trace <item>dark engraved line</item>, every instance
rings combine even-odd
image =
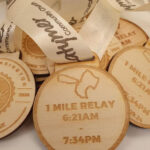
[[[61,51],[59,51],[55,53],[59,55],[61,54],[65,54],[65,58],[68,60],[73,60],[79,62],[81,61],[79,59],[78,56],[76,56],[76,51],[75,53],[73,48],[68,48],[68,49],[66,48],[70,45],[69,44],[68,42],[70,41],[77,40],[77,37],[65,38],[63,36],[59,35],[57,35],[58,33],[55,29],[54,31],[54,27],[48,20],[44,19],[37,19],[33,18],[32,20],[37,24],[37,27],[42,28],[44,28],[44,31],[47,32],[49,37],[51,38],[51,42],[55,42],[57,44],[62,44],[61,46],[57,46],[57,48]]]
[[[117,3],[122,7],[128,10],[129,10],[133,9],[131,8],[137,5],[129,4],[129,5],[124,3],[122,0],[116,0]]]
[[[2,43],[2,41],[4,33],[4,26],[6,25],[3,25],[0,30],[0,43]],[[0,47],[1,49],[1,45]]]
[[[6,1],[7,5],[9,5],[9,6],[8,7],[9,10],[10,8],[16,1],[17,0],[13,0],[12,4],[10,0],[9,2],[8,0]],[[10,2],[11,3],[10,6],[9,4]]]

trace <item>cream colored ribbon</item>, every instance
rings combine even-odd
[[[106,49],[108,45],[112,39],[117,28],[121,12],[127,10],[149,10],[149,0],[99,0],[99,2],[90,0],[75,0],[77,1],[69,0],[43,0],[48,6],[46,6],[43,2],[34,0],[36,1],[26,0],[27,1],[19,0],[8,0],[9,4],[8,5],[8,10],[10,19],[14,21],[14,23],[23,29],[26,33],[30,35],[33,39],[50,59],[56,62],[62,63],[71,61],[64,59],[64,57],[56,55],[56,51],[57,47],[54,43],[50,42],[50,44],[47,43],[48,38],[45,38],[46,36],[43,31],[38,29],[31,23],[31,19],[32,15],[44,17],[47,19],[47,16],[44,16],[44,10],[40,11],[40,7],[41,6],[44,6],[44,9],[49,10],[62,21],[62,22],[72,33],[71,35],[76,37],[80,36],[68,25],[66,21],[61,18],[58,14],[48,7],[49,6],[54,9],[64,18],[70,23],[72,18],[77,21],[71,23],[76,23],[81,22],[83,17],[85,19],[87,14],[96,6],[90,16],[87,20],[85,24],[81,29],[80,34],[84,40],[84,41],[79,37],[79,43],[70,41],[69,44],[75,48],[75,51],[80,59],[78,60],[84,60],[91,57],[90,51],[90,49],[96,52],[99,56],[101,58]],[[40,5],[39,7],[37,4],[37,9],[35,12],[35,8],[31,7],[31,2],[38,2]],[[52,21],[55,25],[55,27],[58,31],[59,27],[58,24]],[[34,22],[38,22],[35,17]],[[85,40],[86,44],[83,44]],[[89,55],[85,55],[86,52]],[[14,14],[17,12],[17,15]]]
[[[52,61],[58,63],[77,62],[82,61],[89,60],[93,58],[93,55],[91,51],[84,41],[70,25],[61,17],[53,10],[46,5],[46,4],[39,0],[9,0],[11,1],[7,1],[8,15],[10,20],[12,21],[19,27],[29,35],[38,45],[43,51],[48,58]],[[15,15],[16,13],[17,11],[17,15]]]
[[[97,53],[100,59],[102,58],[102,57],[113,37],[115,32],[116,32],[118,26],[121,13],[130,9],[126,9],[129,8],[133,11],[145,11],[150,10],[149,4],[150,6],[150,1],[148,0],[145,1],[141,0],[100,0],[95,9],[87,20],[85,24],[82,29],[81,28],[80,34],[87,43],[88,43],[89,47]],[[118,5],[121,4],[123,5]],[[130,7],[133,6],[135,7]]]
[[[1,22],[0,31],[0,50],[1,52],[5,52],[9,53],[14,52],[15,48],[15,43],[14,38],[15,40],[14,35],[15,27],[16,27],[13,23],[7,20],[5,20],[2,24]]]
[[[142,6],[145,6],[150,3],[150,0],[107,0],[111,5],[119,11],[130,10],[135,10],[141,7],[143,7],[143,9],[141,10],[145,10],[146,9]]]

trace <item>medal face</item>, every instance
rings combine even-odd
[[[127,95],[127,98],[129,102],[130,106],[130,121],[134,124],[140,127],[149,128],[150,128],[150,100],[149,102],[150,96],[150,52],[148,49],[141,47],[131,47],[119,53],[118,54],[112,61],[109,68],[109,72],[118,80],[124,89]]]
[[[148,37],[144,31],[139,27],[135,24],[126,20],[122,19],[120,19],[120,22],[116,33],[115,34],[115,35],[103,56],[101,62],[101,68],[106,69],[106,68],[109,64],[110,61],[116,53],[120,52],[123,48],[126,48],[132,46],[142,46],[147,42],[148,38]]]
[[[124,94],[120,85],[113,77],[106,72],[100,70],[96,68],[87,66],[74,66],[54,73],[51,77],[46,80],[40,89],[37,95],[34,107],[34,123],[37,131],[42,141],[47,147],[48,149],[63,150],[76,150],[83,149],[90,150],[92,149],[97,150],[102,149],[104,150],[113,149],[120,143],[126,132],[128,125],[128,104],[124,97]]]
[[[2,138],[8,135],[18,128],[26,118],[30,111],[34,100],[35,92],[35,85],[33,76],[31,72],[27,66],[21,61],[16,59],[10,58],[6,58],[1,57],[0,60],[0,138]]]
[[[23,33],[22,46],[22,59],[29,67],[33,73],[34,74],[48,74],[48,70],[46,64],[46,57],[39,47],[37,45],[27,34]]]

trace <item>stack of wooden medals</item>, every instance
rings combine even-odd
[[[83,23],[69,25],[53,12],[47,11],[45,4],[37,1],[38,2],[32,2],[30,8],[27,4],[27,11],[35,9],[33,15],[35,15],[36,11],[45,12],[52,20],[53,26],[48,19],[35,17],[29,18],[34,25],[34,29],[41,32],[45,31],[49,38],[50,44],[61,44],[56,48],[63,50],[58,52],[53,51],[54,59],[53,63],[47,58],[52,58],[49,52],[45,52],[42,48],[43,45],[47,48],[49,45],[45,41],[46,45],[38,44],[38,34],[27,34],[30,28],[20,22],[14,16],[14,23],[19,26],[14,31],[16,37],[18,32],[20,39],[19,45],[15,45],[20,51],[12,53],[0,53],[0,139],[6,137],[18,128],[27,117],[33,105],[33,115],[34,125],[39,137],[45,146],[50,150],[78,150],[82,149],[91,150],[91,149],[98,150],[114,150],[120,144],[127,132],[129,121],[139,127],[150,128],[150,100],[150,73],[149,69],[150,57],[150,43],[147,34],[137,25],[125,19],[120,19],[118,28],[112,40],[106,50],[101,60],[98,55],[90,50],[85,52],[72,51],[84,46],[82,41],[74,29],[79,32],[82,27]],[[11,31],[12,24],[5,31],[5,24],[1,28],[1,38],[0,44],[8,39],[7,33]],[[20,3],[19,1],[8,1],[7,3],[10,12],[19,9]],[[61,28],[60,32],[52,30],[56,25]],[[68,33],[64,36],[55,34],[62,32],[63,27],[63,32]],[[58,17],[67,27],[63,26],[57,19]],[[74,41],[79,43],[70,45]],[[67,37],[68,34],[73,35],[72,37]],[[0,45],[1,52],[3,46]],[[30,0],[26,2],[30,4]],[[63,59],[66,61],[59,61]],[[67,47],[68,45],[73,47]],[[27,19],[28,17],[23,18]]]
[[[38,46],[27,34],[23,32],[22,35],[22,46],[21,51],[22,55],[22,59],[28,66],[31,70],[34,75],[36,83],[36,85],[37,89],[38,89],[45,79],[50,75],[47,67],[47,61],[46,57],[39,47]]]

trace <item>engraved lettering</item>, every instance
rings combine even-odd
[[[51,38],[51,42],[55,42],[57,44],[62,44],[60,47],[60,45],[56,47],[61,51],[58,51],[57,53],[58,55],[63,54],[64,54],[66,59],[69,60],[77,61],[78,62],[80,61],[78,57],[77,55],[76,57],[76,51],[75,53],[73,48],[68,48],[69,46],[69,41],[76,40],[78,39],[76,37],[66,38],[62,37],[64,36],[57,35],[58,33],[55,29],[54,31],[54,26],[48,21],[45,19],[37,19],[33,18],[33,20],[37,25],[38,27],[43,28],[44,28],[45,32],[47,32],[49,37]]]
[[[6,0],[6,2],[8,9],[17,1],[15,0]]]
[[[136,107],[143,112],[143,114],[147,115],[146,116],[150,115],[150,110],[147,109],[144,105],[140,103],[136,100],[135,99],[134,97],[129,95],[128,93],[127,96],[127,97],[130,103],[134,105]]]
[[[134,112],[135,111],[130,110],[130,115],[136,119],[138,121],[142,123],[143,121],[141,117]]]
[[[137,5],[132,4],[128,1],[124,0],[116,0],[117,3],[122,7],[128,10],[132,10],[134,6],[135,7]]]
[[[101,136],[100,135],[96,136],[92,135],[93,136],[87,135],[89,136],[78,136],[80,137],[76,136],[70,137],[67,136],[63,137],[64,144],[88,144],[86,143],[92,144],[97,143],[101,143]]]

